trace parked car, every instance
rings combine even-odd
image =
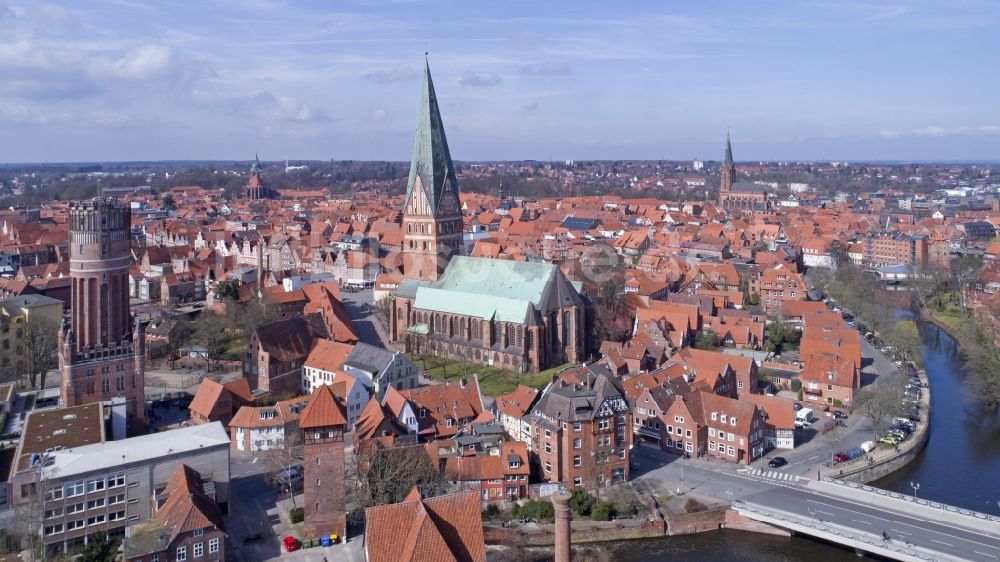
[[[290,536],[284,536],[283,543],[285,548],[287,552],[291,552],[299,550],[302,546],[300,541],[294,537]]]
[[[848,455],[844,453],[837,453],[834,457],[834,462],[839,463],[846,462],[850,460]]]
[[[275,477],[279,480],[284,481],[296,479],[300,478],[302,476],[302,472],[301,467],[294,466],[276,473]]]
[[[770,460],[768,464],[769,468],[778,468],[786,465],[787,463],[786,458],[780,457],[775,457]]]
[[[841,420],[845,420],[848,419],[848,414],[839,411],[835,411],[833,414],[835,419]]]
[[[800,410],[803,406],[799,403],[795,403],[793,406],[793,410],[796,411]]]

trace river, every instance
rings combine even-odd
[[[932,324],[920,326],[924,342],[923,358],[932,391],[931,433],[924,451],[908,466],[873,484],[898,492],[912,494],[911,482],[920,485],[917,493],[921,497],[983,512],[1000,514],[1000,412],[985,410],[970,397],[965,383],[966,374],[959,358],[959,347],[949,335]],[[703,534],[612,544],[610,550],[613,559],[628,562],[649,562],[665,560],[704,561],[740,561],[773,562],[799,560],[826,562],[859,560],[853,552],[801,537],[782,538],[729,530],[722,530]]]

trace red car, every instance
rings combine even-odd
[[[847,454],[843,453],[837,453],[834,457],[834,461],[838,463],[840,463],[845,462],[849,460],[849,456]]]
[[[301,546],[301,541],[291,536],[286,536],[283,541],[285,548],[287,552],[292,552],[298,550]]]

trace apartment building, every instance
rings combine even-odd
[[[85,544],[88,536],[100,531],[115,539],[124,536],[126,526],[142,524],[150,520],[154,511],[153,500],[182,464],[200,473],[203,490],[226,512],[229,498],[229,438],[220,422],[205,424],[121,440],[54,450],[34,458],[30,470],[41,477],[27,496],[21,496],[21,502],[40,502],[42,515],[41,528],[45,548],[50,552],[65,552]]]
[[[593,365],[564,373],[547,387],[530,414],[532,451],[539,464],[541,480],[591,488],[615,481],[627,481],[630,473],[629,456],[633,440],[631,414],[625,392],[620,383],[603,365]]]

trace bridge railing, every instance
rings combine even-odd
[[[742,500],[733,500],[733,509],[753,519],[752,513],[777,521],[779,526],[784,526],[799,532],[809,533],[809,529],[827,535],[823,537],[844,544],[848,541],[854,541],[846,546],[866,549],[870,552],[884,554],[884,550],[921,560],[940,560],[940,554],[912,544],[895,540],[886,541],[879,535],[858,532],[841,526],[803,517],[799,515],[748,504]]]
[[[951,514],[956,514],[976,519],[981,521],[996,522],[1000,522],[1000,516],[996,516],[984,513],[957,507],[951,505],[913,497],[907,494],[903,494],[882,489],[877,487],[829,477],[823,477],[822,481],[840,485],[846,487],[874,494],[878,496],[891,498],[909,502],[919,505],[941,510]]]

